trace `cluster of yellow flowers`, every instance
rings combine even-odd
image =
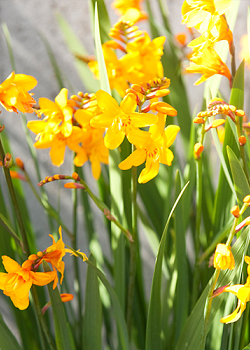
[[[112,27],[109,36],[116,40],[112,40],[108,41],[102,45],[103,53],[111,89],[116,89],[120,96],[124,97],[129,86],[129,83],[138,84],[154,79],[163,77],[163,68],[160,60],[163,53],[163,46],[166,38],[162,36],[151,40],[147,32],[145,31],[138,30],[138,27],[133,25],[133,22],[128,22],[120,21]],[[94,60],[90,60],[88,64],[89,68],[99,80],[99,71],[98,62]],[[115,50],[119,50],[118,55]]]
[[[26,309],[29,305],[29,292],[33,284],[35,285],[42,286],[46,285],[53,281],[53,288],[55,289],[58,282],[57,271],[59,271],[61,275],[60,284],[63,281],[65,264],[62,259],[66,253],[70,253],[76,256],[80,255],[85,262],[87,258],[84,253],[79,252],[75,253],[70,249],[65,248],[65,245],[62,239],[61,226],[59,229],[60,239],[56,242],[51,234],[50,236],[54,243],[42,252],[40,251],[35,254],[31,254],[26,261],[23,262],[21,266],[14,260],[7,256],[2,256],[3,264],[7,273],[0,273],[0,288],[4,294],[10,297],[14,305],[21,310]],[[51,264],[53,271],[47,272],[37,272],[38,268],[43,261],[45,261]],[[65,299],[65,294],[63,302],[64,301],[70,300],[70,297]]]
[[[233,0],[226,0],[222,1],[218,0],[185,0],[182,7],[183,24],[184,22],[188,28],[194,28],[199,32],[200,36],[191,41],[188,45],[193,51],[190,57],[190,66],[185,70],[192,73],[198,73],[202,74],[201,78],[197,80],[196,85],[197,85],[203,82],[208,78],[215,74],[220,74],[227,77],[231,85],[232,81],[231,73],[228,68],[217,53],[214,48],[215,43],[223,40],[227,40],[229,45],[230,53],[234,55],[233,35],[227,24],[225,13],[229,10]]]
[[[47,148],[51,147],[50,154],[53,165],[60,166],[64,161],[64,157],[66,146],[76,153],[74,164],[81,167],[87,160],[90,160],[92,167],[92,172],[95,179],[99,178],[101,171],[101,162],[107,164],[108,162],[108,149],[104,146],[103,139],[104,129],[96,130],[90,124],[90,118],[102,112],[98,106],[96,98],[94,94],[84,94],[80,92],[68,99],[68,90],[63,88],[56,97],[54,102],[46,98],[39,98],[39,104],[40,108],[37,115],[45,114],[45,118],[42,120],[29,121],[27,127],[37,135],[37,142],[33,145],[37,148]]]

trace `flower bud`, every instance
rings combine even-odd
[[[218,244],[216,248],[214,259],[214,267],[217,269],[223,269],[221,270],[230,269],[230,270],[234,269],[235,265],[235,263],[233,255],[231,251],[231,248],[226,246],[225,244]]]
[[[4,160],[4,167],[7,167],[5,168],[10,169],[12,167],[13,163],[12,155],[10,153],[6,153]]]
[[[196,143],[194,146],[194,153],[195,159],[199,159],[202,152],[203,152],[204,148],[204,146],[200,143]]]
[[[243,135],[241,135],[238,139],[240,146],[244,146],[245,145],[247,141],[245,136]]]
[[[231,211],[230,211],[233,216],[237,218],[239,218],[240,214],[240,210],[238,206],[239,205],[236,205],[232,207]]]

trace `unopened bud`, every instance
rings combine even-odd
[[[243,198],[243,202],[247,204],[250,204],[250,195],[248,195]]]
[[[196,143],[194,146],[194,155],[196,159],[199,159],[202,152],[203,152],[204,148],[204,146],[200,143]]]
[[[16,164],[20,169],[24,170],[24,164],[20,158],[16,158],[15,160]]]
[[[236,116],[243,117],[245,116],[245,112],[242,110],[236,110],[235,113]]]
[[[7,167],[5,168],[10,169],[12,167],[13,163],[12,155],[10,153],[6,153],[4,160],[4,167]]]
[[[238,139],[240,146],[244,146],[245,145],[247,141],[245,136],[243,135],[241,135]]]
[[[5,128],[5,126],[3,125],[1,126],[0,124],[0,134]]]
[[[77,181],[80,181],[80,179],[79,175],[75,172],[72,173],[72,178]]]
[[[200,124],[204,124],[205,122],[205,120],[203,118],[199,117],[195,117],[193,121],[193,123]]]
[[[82,184],[76,183],[68,183],[64,184],[64,187],[70,189],[85,189],[85,188]]]
[[[234,217],[239,218],[240,214],[240,210],[238,206],[239,205],[236,205],[232,207],[230,213],[231,211],[231,213]]]

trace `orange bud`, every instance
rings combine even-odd
[[[195,117],[193,121],[193,123],[202,124],[206,123],[205,122],[205,120],[203,118],[199,117]]]
[[[164,102],[154,102],[150,105],[150,109],[165,114],[169,116],[175,116],[177,115],[177,111],[170,105]]]
[[[77,181],[80,181],[80,179],[79,175],[75,172],[72,173],[72,178]]]
[[[240,210],[238,206],[239,205],[236,205],[232,207],[230,212],[231,212],[232,215],[234,215],[234,217],[239,218],[240,214]]]
[[[32,261],[32,262],[36,260],[38,257],[36,254],[31,254],[28,258],[28,260]]]
[[[163,97],[169,94],[170,92],[170,90],[168,89],[159,89],[161,90],[157,90],[155,94],[155,97]]]
[[[5,168],[10,169],[12,167],[13,163],[12,155],[10,153],[6,153],[5,157],[4,158],[4,167],[7,167]]]
[[[82,184],[76,183],[68,183],[64,184],[64,187],[70,189],[85,189],[85,188]]]
[[[204,146],[200,143],[196,143],[194,146],[194,154],[196,159],[200,158],[200,154],[203,152],[204,148]]]
[[[235,265],[235,263],[233,255],[231,251],[231,248],[226,246],[225,244],[218,244],[216,248],[214,259],[214,267],[217,269],[223,269],[221,270],[230,269],[234,269]]]
[[[235,113],[236,116],[243,117],[245,116],[245,112],[242,110],[236,110]]]
[[[24,165],[21,159],[17,157],[15,160],[16,164],[20,169],[24,170]]]
[[[249,204],[250,204],[250,195],[248,195],[244,197],[243,202]]]
[[[71,294],[67,293],[64,293],[60,294],[60,295],[62,302],[66,302],[71,300],[75,297]]]
[[[247,141],[245,136],[243,135],[241,135],[238,139],[240,146],[244,146],[245,145]]]
[[[38,253],[37,251],[37,256],[41,258],[43,256],[43,252],[39,251]]]
[[[175,36],[175,38],[181,45],[186,46],[186,34],[182,33],[178,34]]]
[[[19,179],[23,181],[27,181],[26,177],[13,170],[10,170],[10,172],[11,178],[15,179]]]

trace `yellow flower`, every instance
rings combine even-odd
[[[234,269],[235,265],[235,263],[233,255],[231,251],[230,247],[228,247],[224,244],[218,244],[215,251],[214,260],[213,264],[216,269],[223,269],[221,270],[230,269]]]
[[[96,94],[97,102],[103,113],[91,119],[90,123],[92,127],[97,128],[107,128],[106,134],[104,138],[104,143],[106,147],[110,149],[114,149],[118,147],[123,141],[125,136],[126,135],[133,130],[137,130],[139,127],[143,127],[151,125],[156,123],[158,118],[154,115],[150,114],[139,113],[135,112],[137,106],[136,99],[135,95],[131,93],[127,94],[121,102],[120,107],[114,98],[113,98],[107,93],[99,89]]]
[[[82,137],[80,141],[82,145],[81,148],[74,160],[74,165],[81,167],[88,159],[91,163],[93,177],[97,180],[99,179],[101,172],[101,163],[108,164],[109,158],[109,153],[108,149],[104,144],[104,129],[95,129],[90,126],[85,129]]]
[[[126,91],[129,87],[128,83],[125,77],[126,75],[126,68],[122,63],[117,57],[115,52],[114,52],[113,48],[110,47],[110,42],[108,42],[102,45],[102,46],[105,63],[109,80],[111,90],[112,89],[116,89],[118,93],[119,93],[121,97],[124,97]],[[96,77],[98,79],[100,79],[99,70],[99,66],[97,61],[92,61],[88,63],[88,65],[90,69]]]
[[[249,267],[250,261],[250,257],[246,256],[245,257],[245,261],[248,265],[247,271],[248,275],[247,281],[244,285],[238,284],[240,285],[235,285],[224,288],[223,292],[229,292],[233,294],[239,299],[238,302],[237,306],[233,313],[228,316],[224,317],[220,320],[223,323],[231,323],[236,321],[239,319],[246,308],[246,304],[250,299],[250,275],[249,277],[250,269],[250,265]]]
[[[66,146],[67,146],[73,151],[77,153],[81,151],[81,148],[79,144],[81,138],[84,132],[77,126],[73,126],[70,136],[66,137],[61,133],[60,128],[56,122],[47,121],[41,120],[43,121],[31,121],[27,123],[27,127],[33,132],[37,135],[37,142],[33,145],[37,148],[51,148],[50,153],[51,160],[54,165],[58,166],[62,165],[64,161],[64,157]]]
[[[33,94],[29,94],[28,91],[33,89],[37,84],[37,80],[33,77],[28,75],[22,74],[17,74],[13,71],[7,78],[4,82],[0,84],[0,104],[8,111],[17,113],[17,109],[22,112],[33,113],[34,111],[32,107],[36,102],[31,96]]]
[[[207,31],[212,25],[214,21],[214,16],[221,16],[225,14],[225,12],[229,10],[233,0],[185,0],[182,7],[182,12],[183,20],[182,22],[186,24],[189,28],[194,27],[201,33]]]
[[[54,102],[46,98],[39,98],[39,103],[40,107],[39,114],[43,114],[47,117],[43,120],[50,120],[50,122],[56,124],[63,136],[67,137],[71,135],[72,131],[72,120],[73,110],[68,104],[68,90],[64,87],[56,97]]]
[[[29,305],[29,291],[32,285],[33,284],[43,286],[56,279],[56,271],[46,272],[36,272],[32,271],[32,261],[26,260],[21,266],[14,260],[7,256],[2,256],[3,264],[7,273],[0,273],[0,289],[2,289],[4,294],[10,297],[14,305],[21,310],[26,309]]]
[[[163,69],[162,64],[160,60],[163,53],[163,46],[166,38],[162,36],[156,38],[151,41],[149,35],[145,32],[143,36],[140,36],[133,41],[128,43],[126,47],[127,54],[123,56],[120,60],[124,66],[124,70],[126,70],[126,76],[128,81],[134,84],[143,82],[163,77]]]
[[[160,121],[162,125],[154,125],[150,127],[149,132],[139,130],[131,131],[128,135],[128,140],[136,146],[136,150],[123,161],[119,164],[119,168],[123,170],[129,169],[133,166],[138,166],[146,161],[145,167],[140,174],[138,181],[140,183],[145,183],[151,180],[158,174],[160,163],[170,166],[174,157],[172,151],[168,149],[174,141],[180,129],[179,127],[174,125],[170,125],[163,130],[162,123],[163,117]]]
[[[62,239],[62,230],[60,225],[59,230],[60,239],[56,242],[53,236],[49,235],[52,238],[53,244],[47,248],[42,252],[38,252],[36,255],[34,254],[29,257],[29,259],[39,265],[41,264],[43,260],[50,263],[52,266],[54,271],[54,267],[57,271],[59,271],[61,275],[60,283],[62,283],[64,276],[65,263],[62,260],[66,253],[70,253],[76,256],[78,256],[72,252],[71,249],[65,248],[65,245]],[[81,254],[85,261],[87,258],[84,253],[79,252],[77,253]],[[56,285],[58,280],[56,277],[54,284],[54,289]]]
[[[224,62],[221,59],[214,49],[210,48],[207,48],[201,52],[195,53],[191,56],[190,60],[191,60],[190,66],[186,69],[187,72],[192,73],[198,73],[202,74],[202,77],[196,81],[195,85],[197,85],[203,82],[213,75],[218,74],[222,75],[228,78],[231,84],[231,74],[228,68]]]

